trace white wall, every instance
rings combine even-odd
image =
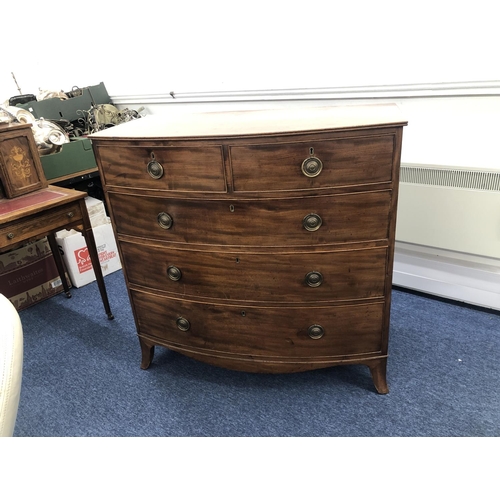
[[[348,86],[498,80],[498,35],[495,2],[480,0],[474,2],[370,0],[331,1],[257,0],[242,2],[223,0],[176,0],[127,2],[87,0],[83,2],[46,3],[30,0],[19,3],[12,0],[3,0],[0,9],[2,43],[0,71],[0,102],[19,92],[10,73],[15,74],[22,93],[35,93],[40,89],[68,90],[73,86],[93,85],[103,81],[111,95],[225,90],[341,87]]]
[[[476,169],[500,170],[500,156],[497,152],[500,134],[500,95],[495,96],[432,98],[419,98],[407,99],[399,104],[409,123],[404,132],[402,161],[406,163],[414,163],[426,165],[440,165],[456,167],[467,167]]]

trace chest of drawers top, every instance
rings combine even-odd
[[[397,106],[392,104],[316,107],[257,110],[188,113],[187,112],[147,116],[146,119],[136,120],[92,134],[92,138],[120,140],[134,139],[185,138],[219,138],[237,136],[297,134],[301,132],[329,130],[355,129],[407,124]]]

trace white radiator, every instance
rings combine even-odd
[[[401,168],[394,271],[394,284],[485,307],[500,309],[500,172],[446,167],[403,164]]]

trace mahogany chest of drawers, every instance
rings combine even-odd
[[[403,121],[395,105],[374,105],[150,116],[93,134],[91,138],[119,248],[142,353],[141,368],[149,368],[156,344],[208,363],[235,370],[282,373],[310,370],[341,364],[363,364],[369,367],[377,392],[387,393],[386,373],[395,228]]]

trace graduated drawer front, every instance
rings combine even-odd
[[[381,348],[381,335],[384,304],[380,302],[353,306],[303,307],[249,307],[218,305],[172,299],[130,290],[137,318],[139,333],[168,344],[217,351],[260,356],[318,357],[332,355],[343,356],[379,352]],[[322,338],[312,339],[307,332],[312,325],[320,325],[324,332]],[[189,322],[189,330],[181,331],[177,325],[179,318],[183,318]]]
[[[344,195],[303,198],[240,200],[187,200],[137,196],[109,193],[109,197],[118,234],[182,243],[229,245],[282,246],[311,245],[383,239],[388,238],[388,227],[391,199],[391,190]],[[320,215],[322,223],[316,230],[311,231],[304,228],[304,218],[311,219],[310,214]],[[162,228],[158,222],[159,213],[173,221],[169,229]]]
[[[101,169],[104,176],[106,185],[139,188],[183,191],[188,192],[226,192],[226,187],[222,149],[220,146],[194,147],[167,147],[155,148],[115,146],[111,148],[97,146]],[[158,179],[152,178],[147,169],[148,165],[153,159],[163,167],[163,173]]]
[[[77,201],[71,204],[45,211],[43,216],[36,216],[36,224],[34,218],[30,216],[28,219],[32,219],[33,223],[28,223],[23,219],[4,225],[0,228],[0,244],[2,247],[24,241],[44,233],[48,233],[64,227],[64,221],[71,222],[83,219],[80,207],[80,203]]]
[[[327,141],[312,141],[299,143],[264,145],[230,146],[230,155],[235,191],[267,191],[321,188],[350,185],[355,185],[391,181],[394,145],[394,135],[339,139]],[[301,171],[302,162],[312,156],[318,158],[323,164],[321,172],[316,177],[308,177]]]
[[[122,255],[128,278],[131,283],[161,290],[182,296],[244,301],[287,302],[304,302],[313,303],[342,299],[352,299],[383,296],[387,253],[387,248],[373,248],[350,251],[272,254],[243,252],[235,253],[206,252],[165,248],[121,242]]]

